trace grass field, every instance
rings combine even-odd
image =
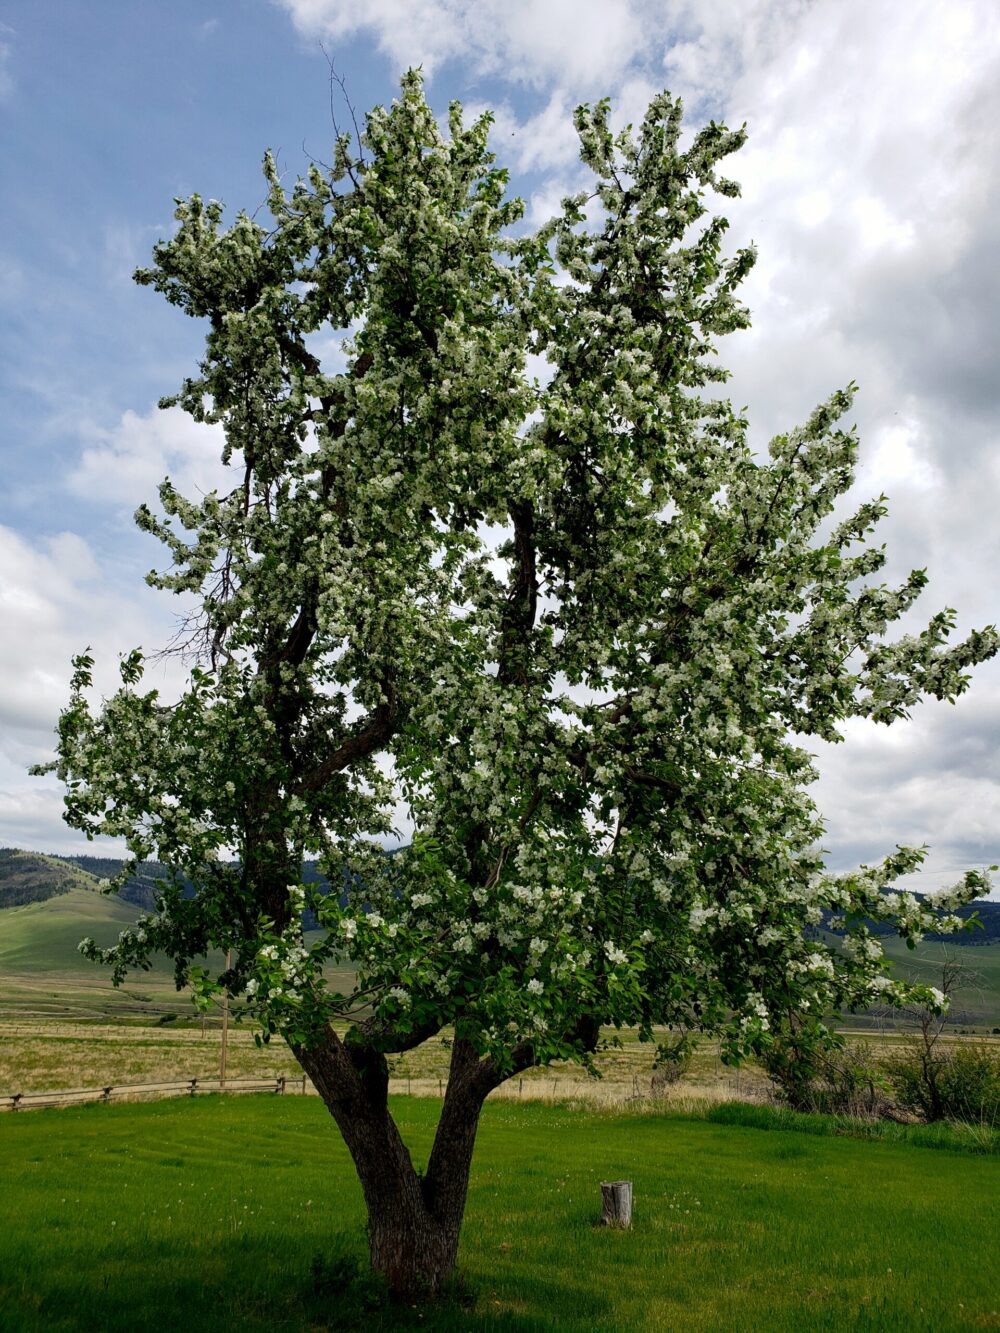
[[[0,1020],[0,1095],[73,1088],[93,1088],[155,1080],[209,1079],[219,1076],[220,1031],[211,1028],[204,1034],[196,1027],[169,1027],[80,1022],[24,1015],[12,1020]],[[616,1104],[649,1093],[654,1052],[651,1045],[639,1043],[634,1032],[623,1032],[621,1049],[610,1049],[597,1056],[602,1078],[596,1081],[576,1065],[568,1064],[530,1071],[498,1089],[497,1098],[557,1099],[566,1098]],[[766,1089],[763,1075],[751,1069],[734,1070],[721,1064],[716,1044],[707,1043],[698,1051],[681,1088],[684,1095],[696,1094],[714,1100],[760,1094]],[[281,1040],[259,1049],[247,1027],[230,1028],[227,1068],[230,1077],[301,1077],[301,1070]],[[441,1039],[433,1039],[392,1062],[391,1088],[396,1092],[436,1096],[448,1075],[450,1052]]]
[[[953,996],[950,1016],[956,1024],[976,1026],[1000,1026],[1000,944],[978,945],[957,945],[936,941],[923,941],[915,951],[908,950],[904,942],[896,937],[881,940],[887,956],[896,964],[900,976],[907,980],[940,985],[942,964],[946,957],[956,959],[962,967],[963,979]]]
[[[152,971],[131,973],[121,988],[112,987],[109,969],[83,959],[78,948],[80,940],[89,935],[104,949],[115,943],[122,928],[134,924],[140,909],[88,888],[74,888],[53,899],[0,911],[0,1016],[7,1018],[50,1017],[85,1021],[148,1022],[171,1012],[194,1021],[190,993],[176,990],[172,966],[166,956],[155,956]],[[209,966],[221,971],[224,957],[218,953],[211,954]],[[347,976],[332,969],[330,979],[333,984]]]
[[[876,1143],[680,1118],[590,1113],[558,1106],[495,1104],[484,1111],[460,1264],[464,1297],[426,1312],[386,1307],[366,1277],[361,1195],[342,1144],[316,1099],[253,1097],[88,1108],[7,1116],[0,1125],[0,1329],[59,1333],[95,1329],[133,1333],[181,1325],[185,1330],[360,1328],[648,1330],[958,1330],[1000,1327],[1000,1303],[992,1241],[999,1227],[1000,1160],[897,1143]],[[601,1179],[632,1178],[637,1209],[631,1234],[597,1229]],[[412,1098],[396,1102],[395,1111],[418,1160],[428,1152],[435,1103]]]

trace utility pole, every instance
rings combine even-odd
[[[228,987],[225,987],[223,995],[221,1051],[220,1056],[220,1092],[225,1091],[226,1081],[228,1036],[229,1020],[229,994]],[[230,947],[226,955],[226,971],[230,971],[232,960],[232,951]]]

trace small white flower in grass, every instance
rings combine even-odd
[[[534,995],[539,995],[543,993],[544,989],[544,984],[537,978],[531,978],[527,984],[527,988],[528,992]]]

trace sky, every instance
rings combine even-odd
[[[931,581],[906,629],[947,605],[958,610],[958,634],[1000,619],[1000,5],[985,0],[589,0],[174,0],[167,6],[128,0],[2,0],[0,17],[0,609],[0,844],[66,853],[88,848],[62,821],[59,784],[27,775],[28,766],[52,755],[52,729],[67,695],[71,655],[89,645],[110,688],[119,652],[162,647],[174,629],[177,603],[142,583],[161,551],[133,527],[131,514],[168,472],[182,490],[210,489],[220,476],[218,433],[156,403],[195,368],[205,331],[130,278],[172,226],[173,198],[197,192],[251,212],[265,197],[259,162],[269,146],[290,180],[329,154],[332,138],[329,55],[359,113],[392,99],[404,68],[421,64],[433,107],[493,108],[495,149],[537,224],[583,181],[571,120],[574,105],[610,97],[618,124],[639,119],[651,95],[664,87],[682,96],[692,129],[712,119],[748,126],[748,145],[726,168],[744,187],[740,201],[724,201],[734,246],[756,243],[760,260],[743,290],[754,327],[720,342],[732,401],[749,409],[754,447],[803,420],[834,389],[856,379],[861,458],[856,498],[889,495],[887,579],[926,566]],[[882,857],[898,843],[931,845],[919,889],[948,883],[967,867],[1000,862],[1000,663],[978,668],[970,691],[953,706],[928,701],[892,729],[852,720],[838,747],[811,741],[822,775],[812,791],[826,819],[829,863],[835,870]],[[169,688],[180,668],[163,666]]]

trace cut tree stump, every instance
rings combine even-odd
[[[616,1182],[601,1183],[603,1209],[602,1216],[602,1225],[620,1229],[630,1229],[632,1217],[632,1181],[618,1181]]]

